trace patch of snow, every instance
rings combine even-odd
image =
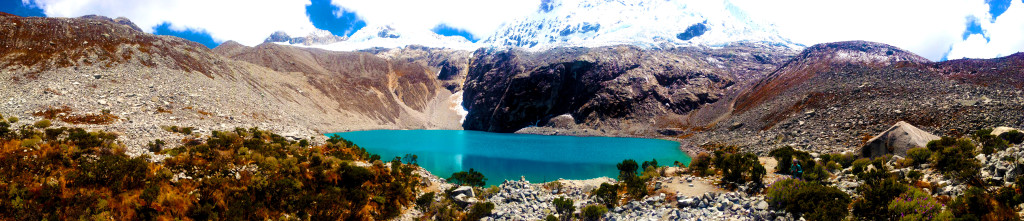
[[[451,109],[452,110],[456,112],[456,114],[460,116],[460,124],[464,123],[465,120],[467,115],[468,115],[468,111],[466,110],[462,104],[463,102],[463,91],[459,91],[459,92],[452,94],[449,99],[452,102]]]
[[[539,10],[530,15],[505,23],[491,35],[476,43],[459,36],[442,36],[430,30],[413,30],[399,29],[392,25],[373,25],[362,28],[344,41],[323,45],[293,45],[303,47],[311,47],[339,51],[351,51],[374,48],[401,48],[411,45],[472,51],[481,48],[504,47],[521,47],[535,52],[556,47],[595,47],[624,44],[648,48],[669,48],[681,46],[704,46],[717,47],[736,42],[755,42],[799,48],[804,47],[781,36],[772,24],[750,18],[747,13],[727,0],[674,1],[658,0],[550,0],[551,10]],[[310,36],[321,35],[325,32],[313,31]]]
[[[401,30],[393,28],[390,26],[377,26],[375,27],[365,27],[350,36],[348,40],[324,45],[313,45],[309,46],[297,45],[292,46],[311,47],[336,51],[353,51],[374,48],[400,48],[411,45],[417,45],[434,48],[447,48],[461,50],[475,50],[484,46],[483,44],[473,43],[463,37],[457,36],[445,36],[439,35],[429,30]]]
[[[541,50],[562,46],[572,46],[593,47],[626,44],[649,48],[702,45],[709,46],[719,46],[734,42],[765,42],[794,47],[800,47],[779,35],[772,24],[754,20],[728,0],[689,1],[640,0],[554,0],[552,10],[546,12],[540,11],[502,26],[495,34],[481,41],[494,46],[519,47]],[[704,26],[693,28],[696,36],[680,37],[690,26]]]

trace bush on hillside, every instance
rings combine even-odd
[[[802,165],[804,170],[811,167],[807,167],[806,161],[810,158],[810,154],[806,152],[797,150],[789,146],[784,146],[773,150],[769,152],[769,156],[775,158],[778,163],[775,173],[794,175],[791,172],[791,168],[793,165],[794,159],[801,161],[801,167]]]
[[[917,188],[909,188],[906,192],[889,202],[888,209],[897,220],[952,220],[953,216],[950,212],[943,209],[943,205],[930,195]]]
[[[851,167],[851,171],[854,175],[858,175],[864,172],[867,168],[867,166],[871,164],[871,160],[867,158],[861,158],[852,162]]]
[[[975,147],[969,140],[963,139],[956,139],[948,137],[942,137],[941,139],[932,141],[927,144],[928,149],[933,152],[932,160],[934,167],[948,177],[965,182],[976,178],[981,165],[975,158],[976,154],[974,151]]]
[[[916,148],[912,148],[907,151],[907,159],[911,160],[911,161],[914,166],[918,166],[922,164],[927,163],[930,159],[932,155],[932,151],[926,148],[922,147],[918,147]]]
[[[807,170],[802,174],[802,178],[807,181],[812,182],[823,182],[828,180],[831,175],[822,165],[819,164]]]
[[[714,171],[711,168],[712,158],[710,154],[706,153],[700,153],[692,160],[689,169],[690,173],[696,176],[707,176],[714,175]]]
[[[1003,150],[1009,147],[1009,143],[1005,140],[995,135],[992,135],[993,129],[984,129],[975,132],[972,136],[972,138],[979,142],[982,146],[982,153],[987,154],[991,154],[997,151]]]
[[[888,204],[897,197],[905,193],[909,187],[905,184],[894,174],[890,173],[885,169],[872,169],[863,172],[859,177],[863,180],[863,184],[858,187],[857,191],[862,197],[854,201],[852,205],[854,216],[868,220],[886,220],[892,213]]]
[[[742,185],[752,181],[756,186],[763,186],[763,178],[766,173],[765,169],[760,163],[757,158],[757,156],[751,153],[726,153],[720,151],[716,153],[715,160],[715,167],[722,171],[723,176],[721,182],[732,188],[736,188],[740,185]]]
[[[553,200],[553,204],[555,208],[557,213],[562,217],[562,220],[570,220],[574,212],[575,212],[574,201],[571,199],[563,197],[560,197]]]
[[[846,217],[848,213],[847,209],[850,202],[850,196],[835,187],[825,186],[818,183],[808,182],[796,179],[785,179],[774,183],[768,189],[766,200],[772,208],[781,209],[793,214],[798,218],[802,217],[809,220],[842,220]]]
[[[1015,144],[1021,144],[1024,140],[1024,133],[1021,132],[1017,130],[1012,130],[1007,132],[1006,132],[999,135],[998,137],[1010,143]]]
[[[464,220],[479,220],[490,215],[495,205],[491,202],[484,202],[480,203],[477,203],[471,206],[469,211],[466,215]]]
[[[949,207],[953,214],[960,219],[965,220],[1020,220],[1014,209],[994,199],[982,188],[971,186],[959,196],[950,203]]]
[[[605,206],[601,205],[589,205],[585,207],[584,207],[581,212],[581,217],[583,220],[590,221],[596,221],[601,219],[608,210]]]
[[[416,207],[422,211],[426,211],[434,200],[435,196],[435,192],[427,192],[416,199]]]
[[[51,122],[49,120],[45,119],[38,121],[32,125],[35,127],[41,129],[46,128],[50,126],[51,126]]]
[[[603,205],[607,208],[612,208],[616,207],[619,199],[618,195],[619,185],[612,184],[606,183],[602,183],[599,187],[591,192],[591,195],[596,199],[594,200]]]
[[[637,171],[639,166],[633,159],[627,159],[616,165],[620,172],[619,175],[619,179],[624,188],[626,188],[627,194],[635,199],[640,199],[647,195],[647,188],[646,183],[649,178],[648,176],[638,176]]]
[[[559,221],[557,217],[556,217],[552,214],[548,214],[550,215],[546,216],[544,220],[547,221]]]

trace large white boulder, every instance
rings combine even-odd
[[[906,156],[907,150],[916,147],[925,147],[929,141],[941,139],[939,137],[922,130],[904,121],[900,121],[893,126],[869,140],[865,146],[861,147],[861,153],[862,157],[877,157],[889,154],[902,156]]]

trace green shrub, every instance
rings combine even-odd
[[[745,184],[749,182],[753,182],[758,186],[763,185],[763,178],[766,173],[765,169],[760,163],[757,158],[757,156],[751,153],[727,153],[719,151],[715,157],[715,167],[722,171],[723,176],[722,183],[727,184],[731,188],[735,188],[739,185]]]
[[[647,178],[638,176],[629,177],[621,183],[623,184],[626,190],[626,192],[631,198],[639,200],[646,196],[648,193],[647,185],[646,184],[648,180]]]
[[[466,220],[480,220],[481,218],[489,216],[494,208],[494,204],[491,202],[485,202],[481,203],[477,203],[471,206],[469,213],[466,214]]]
[[[690,165],[689,170],[693,175],[698,176],[705,176],[712,175],[715,173],[711,169],[712,158],[710,154],[706,153],[700,153],[692,160]]]
[[[657,168],[659,167],[658,162],[656,159],[652,159],[651,161],[644,161],[640,167],[646,171],[649,168]]]
[[[592,191],[591,194],[595,199],[599,203],[603,204],[607,208],[612,208],[616,207],[619,199],[618,194],[619,186],[614,184],[602,183],[599,188]]]
[[[843,220],[848,213],[847,209],[850,202],[850,197],[845,193],[834,187],[824,186],[818,183],[808,182],[796,179],[786,179],[774,183],[768,189],[766,199],[770,206],[777,209],[781,209],[794,214],[797,218],[802,217],[809,220]]]
[[[876,169],[863,172],[860,176],[864,183],[859,186],[857,190],[862,197],[853,202],[853,216],[868,220],[884,220],[889,218],[892,213],[888,208],[888,203],[908,190],[908,186],[902,183],[894,174],[890,173],[883,169]]]
[[[1021,132],[1017,130],[1012,130],[1007,132],[1006,132],[999,135],[998,137],[1010,143],[1015,144],[1021,144],[1024,140],[1024,133]]]
[[[632,159],[626,159],[616,165],[617,169],[619,170],[619,174],[618,179],[620,180],[624,180],[628,177],[633,177],[637,176],[638,167],[639,167],[637,163]]]
[[[932,151],[927,148],[921,147],[916,148],[912,148],[907,151],[907,159],[911,160],[914,166],[917,166],[929,162],[932,155]]]
[[[950,212],[943,210],[943,205],[930,195],[916,188],[909,188],[906,192],[889,202],[888,209],[892,214],[891,218],[896,216],[898,220],[952,220],[953,218]]]
[[[14,116],[10,117],[6,120],[10,123],[13,124],[18,122],[20,120],[16,117],[12,117]]]
[[[982,153],[987,154],[991,154],[997,151],[1003,150],[1009,147],[1009,143],[1005,140],[994,135],[992,135],[993,129],[984,129],[975,132],[972,137],[982,145]]]
[[[162,150],[164,145],[165,145],[165,142],[159,139],[156,139],[156,140],[149,142],[147,145],[149,151],[154,153],[158,153]]]
[[[472,168],[468,171],[462,171],[454,173],[448,178],[448,181],[461,185],[465,185],[476,186],[481,187],[485,185],[487,179],[480,172],[476,171]]]
[[[918,170],[910,170],[907,174],[907,178],[908,178],[912,180],[919,180],[923,177],[924,173]]]
[[[574,202],[572,199],[564,198],[565,197],[560,197],[553,200],[553,204],[555,208],[557,213],[565,220],[569,220],[575,211]]]
[[[10,124],[6,122],[0,121],[0,137],[5,137],[10,131],[9,126],[10,128]]]
[[[994,198],[999,202],[1009,207],[1013,208],[1022,203],[1024,203],[1024,196],[1017,193],[1013,187],[1007,187],[1005,186],[998,189],[995,194]]]
[[[932,161],[936,169],[949,177],[962,181],[967,181],[976,177],[981,165],[975,158],[976,155],[974,151],[975,147],[969,140],[961,139],[958,140],[950,137],[943,137],[939,140],[935,140],[928,143],[928,149],[934,152]]]
[[[608,210],[605,206],[601,205],[589,205],[585,207],[584,207],[581,212],[582,219],[588,221],[595,221],[600,220],[603,216],[604,214],[608,212]]]
[[[431,203],[434,202],[435,194],[434,192],[429,192],[424,194],[417,198],[415,203],[416,203],[417,208],[423,211],[430,207]]]
[[[954,215],[961,219],[970,220],[1020,220],[1014,208],[1008,206],[993,198],[982,188],[970,186],[963,194],[959,196],[950,203],[949,207]]]
[[[857,175],[863,173],[867,168],[867,166],[871,164],[871,160],[867,158],[861,158],[852,162],[851,171],[854,175]]]
[[[637,171],[639,166],[634,160],[630,159],[626,159],[616,165],[619,170],[619,179],[626,189],[628,194],[636,199],[639,199],[647,195],[647,191],[646,182],[649,177],[643,176],[637,176]]]
[[[791,174],[790,172],[794,156],[800,152],[789,146],[784,146],[773,150],[769,152],[769,156],[775,158],[778,163],[776,169],[775,173],[786,174]]]
[[[826,163],[826,170],[832,172],[836,172],[842,169],[843,167],[841,164],[834,161],[828,161],[830,162]]]
[[[826,171],[824,167],[820,165],[815,165],[814,167],[807,170],[802,174],[802,178],[807,181],[812,182],[822,182],[827,180],[831,175],[828,171]]]
[[[549,215],[545,217],[545,221],[559,221],[558,218],[551,214],[549,214]]]
[[[51,122],[49,120],[45,119],[38,121],[32,125],[34,126],[34,127],[42,129],[42,128],[46,128],[50,126],[51,126]]]

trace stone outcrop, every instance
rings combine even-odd
[[[925,147],[929,141],[938,140],[940,137],[922,130],[904,121],[900,121],[887,130],[867,141],[867,144],[860,148],[861,156],[866,157],[877,157],[888,154],[903,156],[905,157],[908,150],[915,147]]]
[[[661,51],[649,51],[629,46],[599,48],[560,48],[538,53],[532,53],[515,50],[477,50],[470,67],[464,90],[464,105],[469,112],[463,125],[465,129],[499,132],[512,132],[525,127],[547,125],[552,118],[561,115],[570,115],[577,123],[589,128],[625,131],[647,129],[633,126],[650,125],[655,117],[673,114],[684,114],[704,104],[714,102],[722,97],[726,88],[734,84],[734,78],[706,61],[697,57]]]

